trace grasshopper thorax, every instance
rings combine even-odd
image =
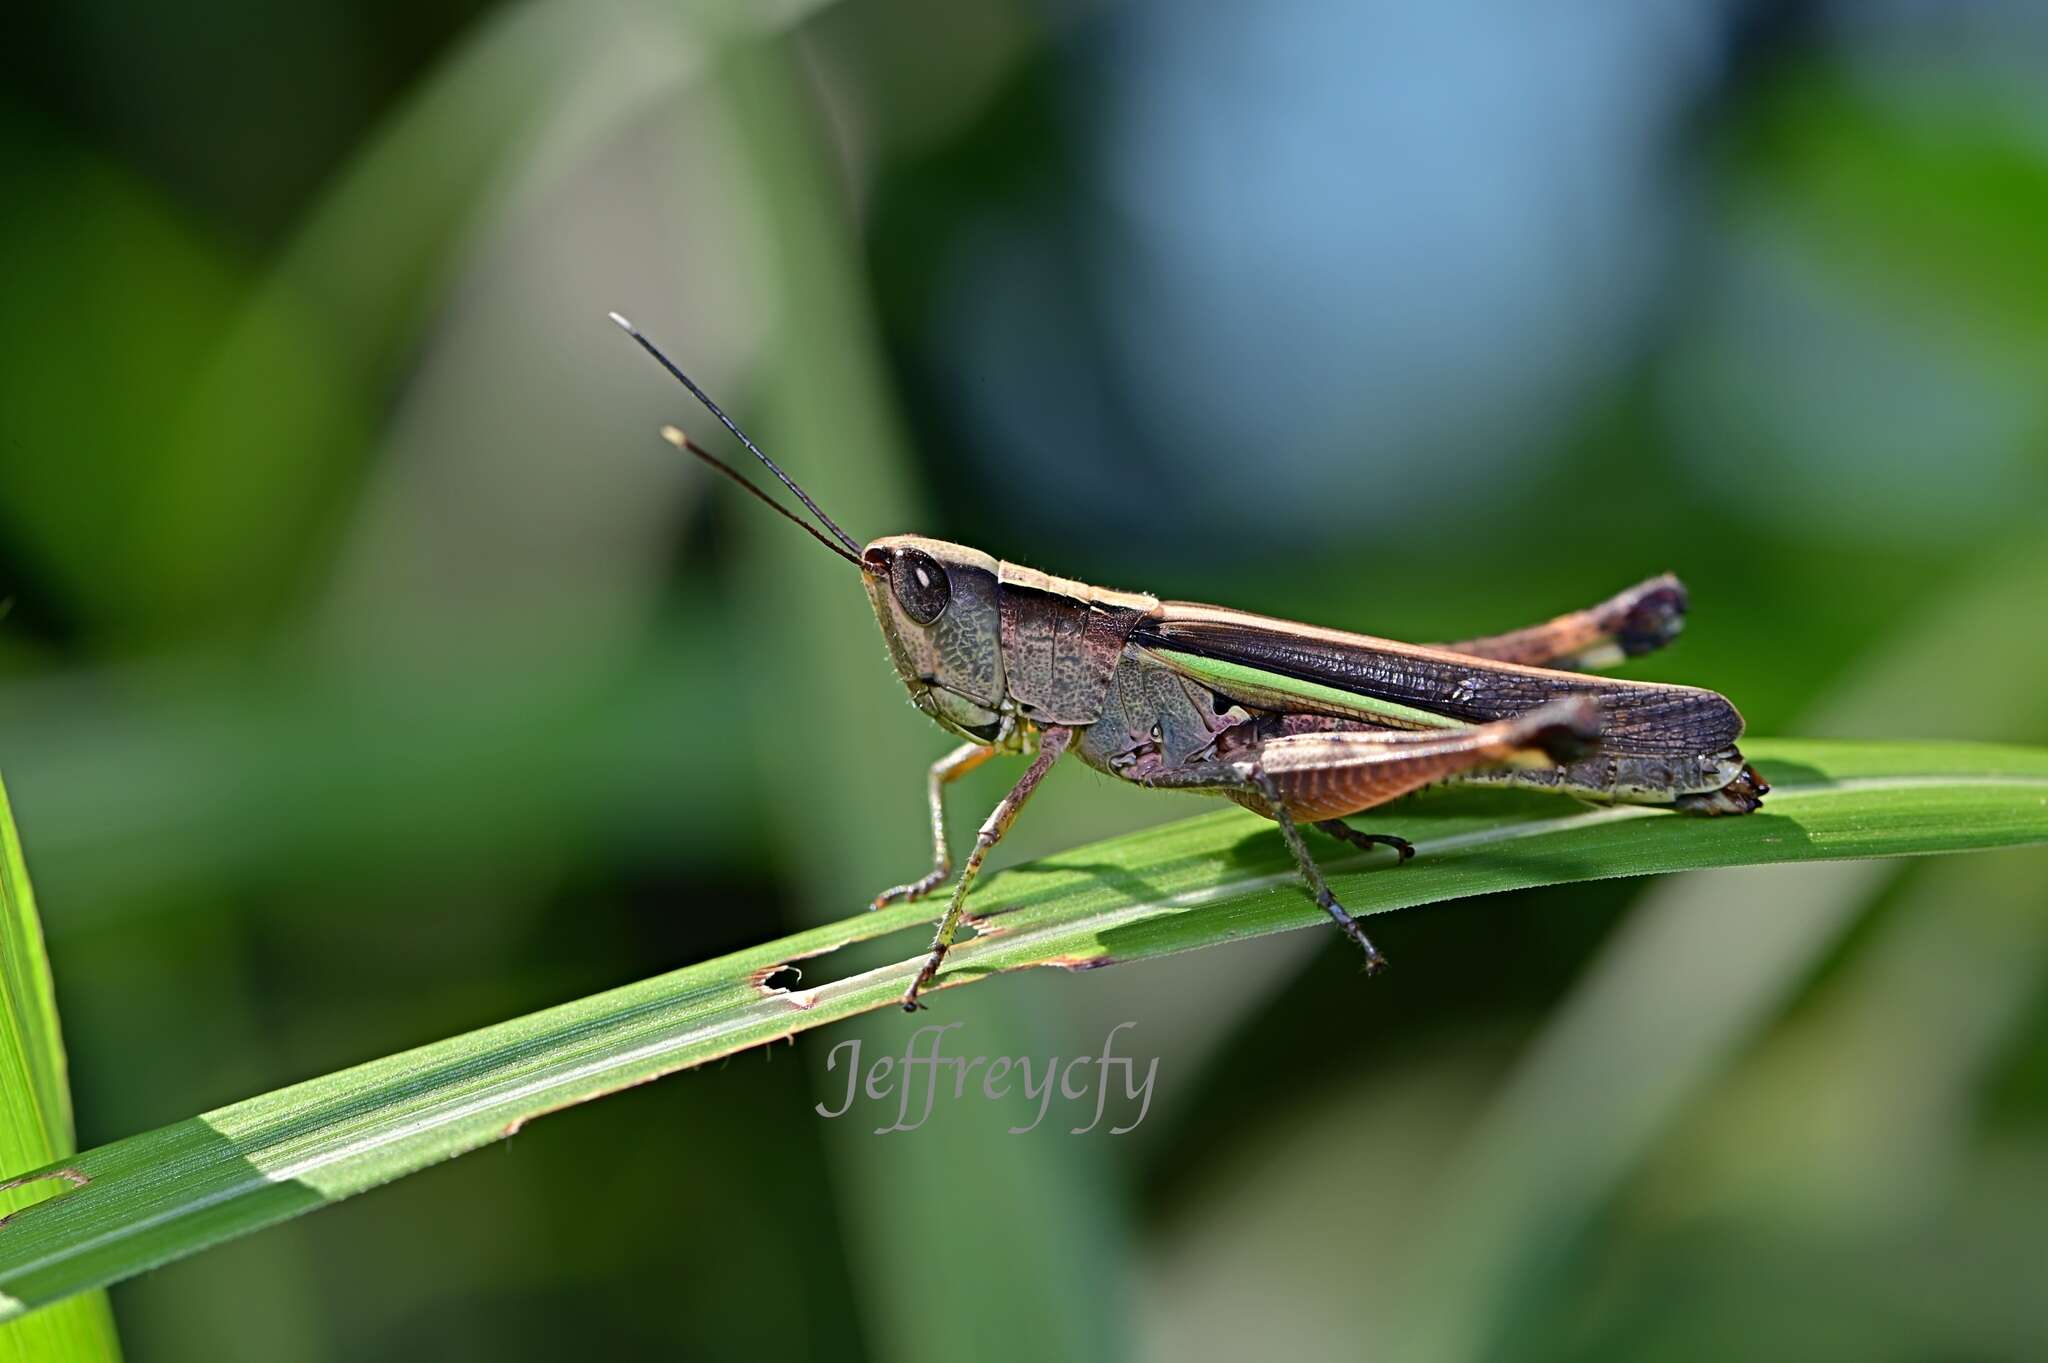
[[[983,744],[1000,737],[1006,708],[998,591],[999,565],[994,557],[969,547],[912,534],[878,538],[866,546],[861,559],[866,588],[894,666],[916,706],[946,729]]]

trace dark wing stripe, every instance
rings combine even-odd
[[[1176,603],[1166,603],[1161,617],[1141,620],[1130,641],[1249,666],[1367,696],[1390,700],[1470,722],[1484,722],[1515,715],[1560,695],[1592,692],[1601,698],[1605,712],[1604,749],[1615,755],[1690,756],[1714,752],[1733,744],[1742,731],[1742,717],[1722,695],[1699,688],[1630,682],[1523,666],[1496,664],[1366,636],[1290,628],[1286,623],[1209,607],[1188,607],[1205,618],[1175,618]]]

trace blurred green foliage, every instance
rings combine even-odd
[[[1068,574],[1417,638],[1520,625],[1669,567],[1694,589],[1685,640],[1636,672],[1726,690],[1759,732],[2048,740],[2043,339],[2048,161],[2040,37],[2004,7],[1700,7],[1711,70],[1643,159],[1679,207],[1632,224],[1661,262],[1594,379],[1546,392],[1549,423],[1515,433],[1511,477],[1440,460],[1426,511],[1395,497],[1398,454],[1357,435],[1345,459],[1281,488],[1263,450],[1163,440],[1130,394],[1258,403],[1280,375],[1133,372],[1105,246],[1140,228],[1100,207],[1105,72],[1137,83],[1152,53],[1120,27],[1133,7],[850,0],[826,8],[643,2],[148,8],[103,0],[30,14],[10,36],[0,108],[0,595],[0,752],[42,898],[85,1145],[843,914],[923,857],[920,769],[944,742],[903,704],[840,565],[671,459],[652,427],[691,414],[603,320],[617,306],[676,350],[857,533],[921,528]],[[1291,937],[1122,970],[1000,981],[945,1000],[988,1054],[1075,1053],[1125,1019],[1162,1063],[1156,1109],[1129,1138],[1011,1137],[994,1109],[889,1140],[815,1118],[824,1046],[759,1054],[536,1124],[505,1146],[118,1288],[112,1300],[130,1358],[514,1358],[579,1353],[917,1358],[1305,1355],[1898,1358],[2039,1356],[2048,1130],[2042,858],[2015,852],[1899,871],[1753,872],[1523,892],[1392,919],[1376,935],[1400,968],[1365,988],[1340,943]],[[1058,771],[1002,851],[1010,862],[1199,808]],[[1398,144],[1447,199],[1498,174],[1413,119]],[[989,420],[999,380],[962,340],[1016,342],[1011,373],[1044,398],[1035,426]],[[1373,187],[1400,168],[1365,157],[1304,175],[1357,183],[1376,223],[1418,220],[1430,203]],[[1518,368],[1476,329],[1465,391],[1412,391],[1415,407],[1480,401]],[[1356,532],[1296,529],[1289,496],[1356,503]],[[1005,772],[963,782],[958,809],[993,803]],[[1217,100],[1274,97],[1223,63]],[[1249,201],[1231,221],[1253,241],[1281,206]],[[1496,91],[1464,67],[1459,101],[1492,109]],[[1489,299],[1445,295],[1429,311],[1485,317]],[[812,1038],[900,1036],[881,1018]],[[1622,272],[1592,252],[1571,262],[1588,281]],[[1540,182],[1579,202],[1562,159]],[[1361,248],[1353,281],[1392,286]]]
[[[0,1168],[26,1170],[57,1164],[75,1151],[71,1103],[62,1037],[42,930],[6,791],[0,786],[0,979]],[[120,1358],[111,1310],[104,1291],[76,1295],[27,1320],[0,1330],[0,1357],[16,1360],[60,1359],[91,1363]],[[41,1178],[8,1178],[0,1190],[0,1226],[28,1206],[73,1189],[81,1175],[67,1167],[63,1173]],[[0,1306],[17,1307],[17,1300],[0,1300]]]

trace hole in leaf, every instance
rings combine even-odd
[[[36,1204],[67,1193],[88,1183],[90,1179],[77,1169],[67,1167],[40,1174],[24,1176],[0,1183],[0,1214],[0,1226],[4,1226],[18,1212]]]

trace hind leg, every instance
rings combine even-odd
[[[1379,970],[1385,959],[1330,890],[1299,832],[1298,820],[1312,821],[1346,840],[1382,841],[1347,828],[1338,820],[1445,778],[1476,768],[1528,762],[1546,765],[1570,761],[1588,752],[1598,739],[1601,709],[1591,697],[1579,696],[1555,701],[1511,719],[1457,729],[1424,731],[1344,730],[1290,734],[1259,741],[1229,757],[1147,774],[1142,783],[1153,787],[1216,790],[1275,820],[1315,901],[1366,954],[1368,970]]]
[[[1556,617],[1544,623],[1503,634],[1432,646],[1491,660],[1566,670],[1589,671],[1614,666],[1626,659],[1653,651],[1670,642],[1682,630],[1687,604],[1686,589],[1675,576],[1667,574],[1640,583],[1595,606]]]

